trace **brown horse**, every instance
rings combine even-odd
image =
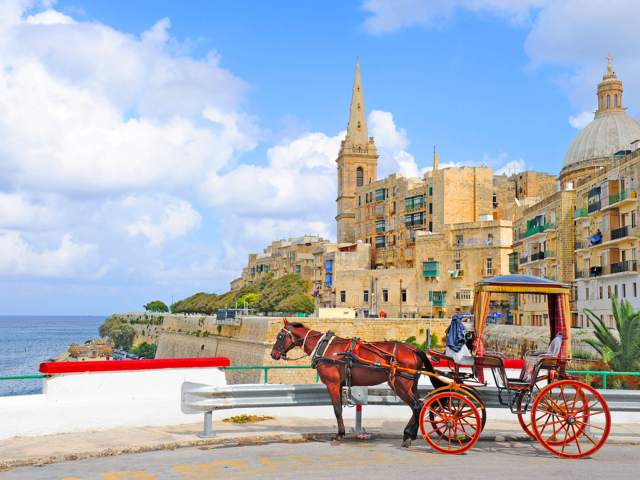
[[[417,390],[418,376],[412,376],[386,368],[372,368],[355,364],[351,368],[351,386],[372,386],[387,382],[393,390],[412,410],[412,416],[404,430],[402,446],[408,447],[417,437],[419,417],[422,406]],[[342,387],[347,384],[347,376],[344,353],[349,350],[353,340],[335,337],[324,353],[326,360],[318,362],[317,369],[320,378],[326,386],[331,399],[338,425],[338,432],[335,438],[339,441],[345,437],[345,430],[342,414]],[[425,353],[410,345],[400,342],[383,341],[367,343],[359,342],[357,348],[357,357],[366,361],[387,364],[395,359],[397,366],[418,370],[435,371]],[[278,334],[270,355],[275,360],[286,359],[287,353],[295,347],[301,347],[306,355],[311,355],[324,333],[309,329],[300,323],[291,323],[285,320],[284,326]],[[429,377],[435,389],[446,384],[434,377]]]

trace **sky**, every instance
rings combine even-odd
[[[250,252],[260,251],[273,240],[313,233],[335,240],[336,155],[345,131],[356,57],[360,60],[369,128],[379,148],[379,176],[395,172],[414,177],[430,166],[436,144],[442,165],[489,165],[498,173],[530,169],[558,173],[571,140],[593,118],[596,85],[606,68],[606,55],[614,54],[614,69],[624,83],[627,112],[638,119],[640,100],[640,49],[636,48],[640,1],[608,0],[606,9],[596,0],[437,0],[270,1],[232,0],[175,2],[167,1],[0,0],[0,314],[107,314],[118,311],[139,311],[148,300],[159,299],[169,303],[200,291],[223,292],[239,274]]]

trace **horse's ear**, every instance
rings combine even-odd
[[[287,319],[285,319],[287,318],[283,319],[283,324],[284,322],[285,327],[289,325],[289,323]]]

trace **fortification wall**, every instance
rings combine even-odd
[[[269,356],[277,334],[282,326],[282,318],[256,317],[244,317],[240,326],[222,326],[219,334],[215,325],[204,325],[200,336],[187,335],[167,330],[159,337],[157,358],[185,357],[224,356],[229,358],[233,366],[252,365],[309,365],[309,358],[305,357],[296,361],[276,362]],[[426,330],[430,328],[431,332],[442,338],[448,321],[437,320],[411,319],[319,319],[305,318],[303,323],[310,328],[321,331],[331,330],[341,337],[359,337],[370,341],[383,340],[404,340],[412,336],[416,337],[419,342],[424,341]],[[311,383],[316,381],[316,371],[301,369],[292,370],[270,370],[269,375],[269,383]],[[262,381],[264,372],[259,370],[244,370],[240,371],[227,371],[227,382],[232,383],[258,383]],[[303,353],[299,349],[290,354],[293,359]],[[290,322],[302,320],[297,318],[289,318]],[[202,336],[206,331],[208,336]]]

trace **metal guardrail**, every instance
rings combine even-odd
[[[260,408],[331,405],[331,401],[325,386],[316,384],[288,385],[237,385],[215,386],[184,381],[181,391],[181,411],[187,414],[204,413],[203,437],[213,436],[212,415],[213,410],[240,408]],[[358,405],[404,405],[403,401],[388,387],[377,386],[375,387],[352,387],[351,403]],[[640,412],[640,391],[607,390],[602,392],[604,397],[612,411],[621,411]],[[484,387],[476,390],[487,408],[505,408],[499,403],[497,387]],[[419,393],[422,398],[433,389],[430,385],[419,386]],[[356,426],[361,425],[362,411],[360,407],[356,411]],[[356,427],[356,433],[360,433]]]

